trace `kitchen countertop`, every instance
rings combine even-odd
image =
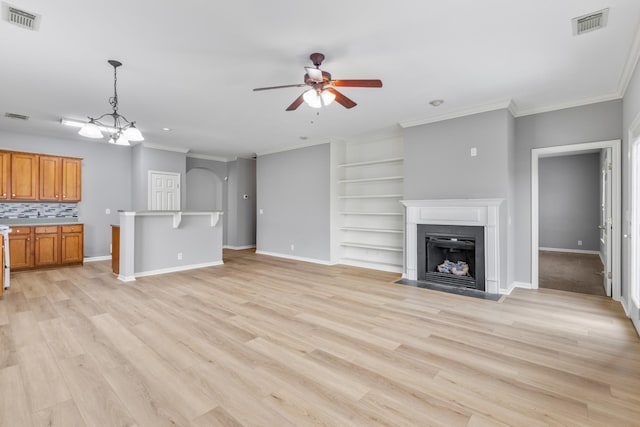
[[[0,224],[18,226],[27,226],[50,225],[83,224],[80,222],[78,222],[78,218],[70,218],[42,217],[40,218],[0,218]]]

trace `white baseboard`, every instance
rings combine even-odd
[[[179,266],[161,269],[134,273],[136,278],[155,275],[177,272],[208,267],[215,266],[223,265],[223,261],[216,261],[212,262],[199,264],[195,264],[183,266]]]
[[[131,282],[136,280],[135,276],[128,276],[118,275],[117,279],[124,282]]]
[[[346,260],[342,259],[344,260],[340,260],[339,264],[357,267],[371,269],[388,272],[395,273],[403,273],[403,266],[395,266],[391,265],[372,262],[352,260]]]
[[[111,260],[113,256],[109,255],[107,256],[87,257],[85,257],[83,261],[86,263],[89,262],[93,262]]]
[[[557,248],[539,247],[539,251],[559,252],[572,253],[583,254],[587,254],[600,255],[600,251],[588,250],[567,249],[561,248]]]
[[[336,265],[336,263],[329,261],[321,260],[310,258],[303,257],[277,253],[268,252],[257,250],[256,254],[271,256],[281,258],[289,259],[299,261],[308,262],[318,264],[331,266],[332,265]]]
[[[500,288],[499,293],[505,295],[510,295],[515,288],[530,289],[532,289],[532,284],[530,283],[514,281],[510,285],[508,289],[501,289]]]
[[[254,248],[257,246],[253,245],[241,246],[236,246],[224,245],[223,248],[224,249],[238,250],[242,250]]]

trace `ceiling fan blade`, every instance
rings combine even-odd
[[[348,109],[355,107],[357,104],[352,100],[341,93],[335,89],[331,88],[329,88],[323,89],[332,93],[336,96],[335,101],[339,103],[343,106]]]
[[[340,87],[367,87],[378,88],[382,87],[382,81],[377,79],[367,80],[359,79],[361,80],[333,80],[330,82],[333,86]]]
[[[303,94],[302,94],[288,107],[287,107],[286,111],[292,111],[297,109],[303,102],[304,101]]]
[[[276,86],[268,87],[254,88],[253,91],[260,91],[267,90],[284,88],[295,87],[302,87],[307,86],[307,85],[303,83],[301,84],[292,84],[288,85]]]

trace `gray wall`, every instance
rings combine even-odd
[[[227,205],[228,217],[227,227],[228,235],[226,241],[227,245],[232,248],[237,247],[241,248],[256,245],[256,161],[253,159],[238,158],[237,160],[228,163],[228,207]],[[247,198],[243,197],[245,194]]]
[[[132,191],[131,186],[131,148],[118,146],[104,142],[65,140],[44,136],[13,133],[0,131],[0,149],[30,152],[83,158],[82,165],[82,201],[78,204],[79,222],[85,223],[84,234],[84,247],[85,257],[106,256],[110,255],[111,231],[110,225],[119,223],[118,210],[131,210]],[[111,214],[106,214],[106,208],[111,210]]]
[[[598,226],[600,221],[600,157],[599,153],[543,158],[539,159],[539,246],[547,248],[600,251],[600,243]],[[582,241],[582,246],[578,246],[578,240]]]
[[[611,101],[516,118],[515,189],[515,216],[514,220],[515,230],[515,281],[531,283],[531,149],[581,143],[620,139],[622,135],[622,101]]]
[[[133,147],[132,152],[133,157],[132,164],[132,202],[133,210],[148,210],[148,171],[179,173],[181,186],[181,211],[186,205],[186,191],[184,191],[184,184],[186,181],[186,155],[181,153],[150,148],[144,147],[142,143]]]
[[[257,208],[263,210],[263,214],[258,214],[257,243],[257,251],[300,257],[323,261],[330,261],[330,144],[323,144],[259,157],[257,161]],[[292,243],[295,249],[291,250]]]
[[[507,110],[494,111],[410,128],[404,129],[404,197],[409,200],[418,199],[494,198],[507,198],[509,185],[509,134],[511,115]],[[477,148],[477,157],[471,157],[469,151],[473,147]]]
[[[229,211],[228,213],[228,163],[206,159],[187,157],[186,162],[187,175],[194,169],[204,169],[212,172],[222,184],[222,206],[218,209],[225,212],[222,218],[223,226],[223,244],[227,245]],[[205,188],[201,188],[194,191],[189,187],[189,181],[187,178],[187,209],[190,204],[189,196],[198,197],[206,197],[210,192]],[[255,213],[254,215],[254,224],[255,222]]]

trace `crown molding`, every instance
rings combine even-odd
[[[208,155],[193,153],[188,153],[187,156],[189,158],[194,158],[208,160],[216,161],[225,162],[225,163],[231,161],[231,159],[223,157],[220,157]]]
[[[476,106],[455,111],[437,116],[426,118],[399,122],[399,125],[403,128],[408,128],[458,118],[497,110],[506,109],[510,111],[512,115],[516,116],[517,109],[515,103],[510,99]]]
[[[616,92],[615,92],[614,93],[576,100],[566,102],[547,106],[522,110],[517,112],[514,116],[519,117],[549,112],[583,106],[592,104],[616,100],[620,100],[623,96]]]
[[[327,140],[315,141],[307,141],[303,143],[297,144],[284,145],[256,153],[257,158],[258,157],[271,154],[274,154],[287,151],[319,145],[330,143],[332,139],[325,139]]]
[[[631,47],[618,85],[618,92],[621,98],[625,95],[629,84],[640,59],[640,24],[639,24]]]
[[[187,153],[191,150],[189,148],[179,147],[167,146],[156,144],[144,142],[142,142],[143,147],[146,148],[150,148],[160,150],[183,153]]]

